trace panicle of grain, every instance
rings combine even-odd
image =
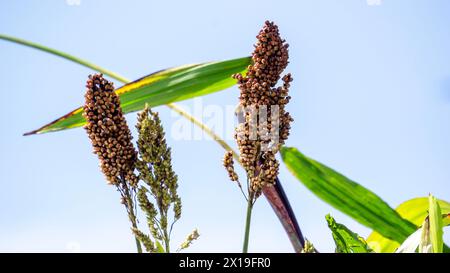
[[[87,122],[84,127],[92,143],[94,153],[99,157],[101,169],[110,184],[118,185],[125,180],[133,186],[137,186],[137,178],[134,173],[136,157],[136,152],[132,143],[132,137],[121,108],[118,95],[114,91],[114,87],[112,83],[103,78],[103,74],[95,74],[89,76],[86,86],[85,103],[83,109],[83,115]]]
[[[157,251],[157,250],[154,243],[148,235],[144,233],[140,230],[136,228],[133,228],[132,230],[136,237],[144,246],[147,252],[152,253],[158,252]]]
[[[161,240],[163,235],[159,232],[158,225],[157,221],[156,221],[158,213],[153,203],[150,202],[147,195],[148,190],[144,187],[140,187],[137,194],[137,199],[140,207],[145,214],[147,219],[147,223],[150,233],[154,239]]]
[[[187,237],[183,243],[180,246],[178,250],[179,251],[180,251],[189,247],[193,242],[194,241],[198,239],[200,235],[197,229],[194,229]]]
[[[275,157],[276,154],[289,136],[290,124],[293,120],[285,108],[290,99],[288,92],[292,78],[290,73],[282,77],[283,85],[275,87],[288,63],[288,44],[280,36],[278,28],[273,22],[266,21],[264,26],[257,36],[257,40],[252,57],[252,63],[248,68],[247,75],[237,74],[232,76],[237,80],[240,91],[239,101],[241,109],[253,109],[243,112],[243,121],[236,127],[235,138],[237,142],[240,154],[239,160],[249,176],[250,189],[258,194],[263,187],[275,184],[275,179],[278,174],[279,164]],[[256,127],[252,124],[255,120],[254,113],[258,113],[256,119],[258,123]],[[262,109],[268,112],[264,116],[258,115]],[[276,143],[272,138],[266,136],[278,136]],[[256,128],[256,137],[252,137],[253,132]]]
[[[148,185],[149,191],[155,199],[159,210],[163,213],[159,224],[162,229],[166,229],[168,224],[167,221],[167,213],[170,207],[173,206],[174,217],[175,221],[179,219],[181,215],[181,200],[177,192],[178,184],[178,180],[177,176],[173,170],[171,160],[171,150],[167,145],[163,128],[161,122],[157,113],[152,112],[147,105],[144,110],[138,114],[138,122],[136,126],[139,134],[137,144],[140,157],[137,162],[136,166],[140,173],[140,178]]]
[[[244,76],[241,74],[235,74],[234,78],[238,80],[239,87],[241,91],[240,98],[241,103],[244,107],[251,104],[261,104],[270,105],[272,98],[276,100],[277,93],[271,91],[277,91],[272,89],[278,81],[282,72],[286,67],[288,63],[288,44],[280,37],[278,27],[272,22],[266,21],[264,26],[257,36],[257,40],[254,51],[252,55],[252,63],[248,68],[247,74]]]

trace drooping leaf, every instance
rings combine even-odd
[[[417,229],[417,226],[404,219],[394,210],[378,196],[369,190],[330,168],[304,155],[295,148],[286,148],[281,149],[281,154],[284,162],[289,170],[310,190],[320,198],[337,209],[347,214],[360,223],[377,231],[381,234],[398,242],[402,242]]]
[[[373,252],[368,246],[364,239],[357,234],[353,232],[343,225],[336,222],[334,218],[329,215],[326,215],[326,219],[329,227],[332,232],[332,235],[336,245],[336,253],[368,253]]]
[[[429,202],[428,197],[422,197],[418,198],[415,198],[407,201],[398,206],[396,209],[400,216],[405,219],[412,223],[416,226],[416,230],[420,226],[421,226],[424,220],[428,216]],[[400,243],[382,236],[379,232],[373,231],[366,240],[371,248],[378,252],[383,252],[390,253],[395,251],[400,245]],[[450,217],[447,215],[450,214],[450,203],[442,200],[437,200],[440,206],[443,217],[443,225],[445,226],[450,225]],[[444,245],[444,252],[448,251],[447,247]]]
[[[202,96],[228,88],[235,84],[235,80],[231,78],[231,75],[237,73],[244,73],[251,60],[249,57],[224,61],[181,66],[156,72],[120,87],[115,92],[119,94],[123,111],[127,113],[142,109],[147,102],[150,107],[152,107]],[[82,109],[81,107],[74,110],[50,123],[45,125],[38,129],[25,134],[26,135],[45,133],[83,126],[82,125],[86,122],[82,116]]]
[[[441,209],[439,204],[434,196],[430,195],[429,198],[429,222],[430,236],[430,240],[432,245],[433,253],[442,253],[443,249],[443,227],[442,214]]]

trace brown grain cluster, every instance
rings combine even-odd
[[[236,172],[235,171],[234,167],[233,152],[231,151],[227,151],[225,154],[223,161],[223,164],[227,171],[229,175],[230,180],[233,181],[238,181],[238,176]]]
[[[240,101],[243,106],[254,104],[262,104],[269,105],[278,103],[281,98],[278,89],[273,89],[280,78],[282,72],[288,64],[288,44],[280,37],[278,27],[272,22],[266,21],[263,28],[256,37],[257,39],[252,57],[252,63],[248,68],[247,75],[237,74],[233,77],[238,80],[239,87],[241,91],[240,96]]]
[[[85,102],[83,115],[88,123],[84,127],[87,132],[92,143],[94,152],[98,157],[100,161],[100,167],[107,179],[108,183],[116,185],[127,180],[134,187],[137,183],[137,178],[134,173],[134,168],[136,160],[136,152],[132,143],[132,137],[121,109],[118,95],[114,92],[114,88],[113,84],[104,79],[102,74],[95,74],[89,76],[86,86]]]
[[[248,68],[247,75],[237,74],[233,76],[238,82],[240,93],[240,109],[242,109],[242,122],[237,126],[235,135],[240,153],[240,161],[249,176],[251,189],[256,192],[260,191],[264,186],[273,184],[278,173],[279,164],[275,157],[281,146],[289,136],[290,124],[293,120],[289,113],[285,110],[285,106],[290,100],[288,93],[292,76],[288,74],[282,77],[283,85],[275,87],[288,63],[288,44],[280,37],[278,27],[272,22],[266,21],[263,29],[259,32],[252,57],[252,63]]]

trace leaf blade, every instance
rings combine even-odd
[[[251,60],[249,57],[245,57],[225,61],[188,65],[162,70],[143,77],[135,81],[129,83],[115,90],[120,97],[124,114],[142,109],[147,102],[150,107],[162,105],[209,94],[228,88],[234,85],[236,81],[230,75],[237,73],[244,73]],[[37,129],[24,134],[25,135],[39,134],[63,130],[82,126],[85,122],[82,115],[83,109],[80,107],[65,115]]]
[[[304,185],[321,199],[337,209],[345,213],[362,224],[378,231],[385,236],[394,240],[401,242],[417,229],[415,225],[404,219],[384,201],[372,192],[328,167],[314,160],[307,157],[294,148],[283,147],[281,151],[282,158],[288,168]]]
[[[418,198],[414,198],[404,202],[397,207],[396,210],[402,218],[407,220],[415,225],[417,229],[424,221],[428,214],[429,202],[428,197],[420,197]],[[400,246],[399,242],[394,241],[384,237],[374,230],[367,238],[366,240],[371,247],[377,252],[388,253],[393,252]],[[450,203],[443,200],[437,200],[440,206],[442,214],[450,214]],[[445,225],[449,225],[450,223],[447,219],[450,219],[447,215],[444,220]]]
[[[325,217],[329,227],[332,232],[332,235],[336,245],[336,252],[341,253],[368,253],[372,252],[372,251],[362,237],[348,229],[347,227],[342,224],[336,222],[332,216],[328,214]]]

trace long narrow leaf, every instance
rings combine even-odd
[[[318,162],[305,156],[295,148],[283,148],[281,151],[282,157],[289,170],[310,190],[320,198],[337,209],[347,214],[360,223],[377,231],[386,237],[399,242],[402,242],[418,228],[415,225],[404,219],[394,210],[378,196],[369,190],[333,170]]]
[[[230,87],[237,82],[231,78],[231,74],[240,73],[244,73],[251,60],[249,57],[225,61],[188,65],[159,71],[139,79],[116,89],[116,93],[120,96],[122,108],[125,113],[141,110],[146,103],[153,107],[205,95],[222,90]],[[38,134],[62,130],[81,126],[86,122],[82,116],[82,109],[81,107],[74,110],[50,123],[45,125],[38,129],[27,133],[24,135]]]
[[[416,198],[406,201],[397,207],[396,210],[402,218],[407,220],[415,225],[416,229],[423,224],[424,220],[428,215],[429,203],[428,197],[419,197],[421,198]],[[393,252],[400,246],[399,242],[394,241],[384,237],[378,232],[375,231],[370,234],[366,240],[371,247],[373,249],[377,252],[384,252],[386,253]],[[450,203],[443,200],[437,200],[440,206],[443,217],[450,214]],[[449,218],[448,216],[444,218],[443,223],[445,226],[450,224]]]

